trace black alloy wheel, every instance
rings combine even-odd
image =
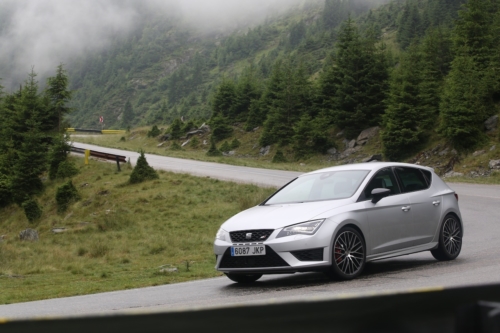
[[[431,251],[432,254],[437,260],[444,261],[454,260],[460,254],[462,245],[462,235],[463,235],[461,223],[459,221],[454,215],[447,215],[441,227],[439,238],[439,243],[437,248]]]
[[[231,280],[238,283],[247,284],[253,283],[262,277],[262,274],[240,274],[226,273],[226,276]]]
[[[362,236],[356,229],[349,227],[345,227],[339,231],[334,241],[334,246],[332,256],[332,263],[331,270],[328,275],[341,280],[350,280],[360,275],[364,268],[366,259],[366,253],[364,241]]]

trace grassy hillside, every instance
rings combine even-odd
[[[81,170],[79,174],[72,179],[82,199],[71,205],[65,213],[58,214],[55,199],[55,191],[63,182],[45,182],[47,189],[38,200],[43,207],[43,217],[35,224],[29,224],[22,210],[14,205],[0,210],[0,283],[2,291],[0,295],[0,304],[93,293],[165,284],[217,276],[212,248],[214,236],[221,223],[234,214],[258,203],[271,194],[272,190],[252,186],[159,171],[161,179],[136,185],[126,185],[131,171],[128,167],[119,173],[114,164],[94,161],[84,167],[82,158],[73,158]],[[36,242],[20,241],[18,234],[27,227],[39,231],[40,240]],[[164,272],[163,268],[178,268],[176,272]]]

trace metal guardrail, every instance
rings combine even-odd
[[[89,133],[108,134],[123,134],[127,132],[124,130],[103,130],[91,129],[71,128],[67,128],[66,131],[69,132],[80,132]]]
[[[500,284],[462,288],[417,290],[412,292],[320,300],[306,300],[288,303],[280,303],[270,302],[254,305],[182,311],[158,312],[149,313],[133,312],[99,316],[16,321],[0,320],[0,332],[5,333],[31,333],[35,331],[43,333],[79,333],[98,332],[117,333],[142,332],[146,333],[167,332],[236,332],[240,333],[315,332],[335,332],[344,333],[371,332],[482,333],[500,333],[500,303],[493,303],[500,301]],[[235,289],[242,288],[234,285]]]
[[[101,158],[118,162],[122,162],[125,163],[126,161],[126,156],[112,154],[100,152],[98,151],[90,150],[90,156]],[[71,151],[75,153],[81,154],[85,154],[86,149],[81,148],[71,147]]]

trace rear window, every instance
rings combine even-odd
[[[396,167],[395,171],[401,182],[402,188],[402,192],[405,193],[423,190],[429,188],[430,184],[426,179],[420,169],[411,168],[403,167]]]

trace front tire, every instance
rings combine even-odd
[[[461,251],[462,243],[462,237],[463,233],[461,224],[457,218],[453,215],[447,215],[444,220],[443,224],[442,224],[439,236],[439,243],[437,248],[430,251],[434,258],[440,261],[448,261],[453,260],[457,258]]]
[[[231,280],[238,283],[244,284],[248,284],[253,283],[262,277],[262,274],[238,274],[226,273],[226,276]]]
[[[339,231],[333,243],[332,260],[332,265],[330,271],[326,273],[331,277],[341,280],[350,280],[355,278],[360,275],[364,268],[366,260],[366,252],[364,240],[360,233],[356,229],[349,227],[345,227]]]

